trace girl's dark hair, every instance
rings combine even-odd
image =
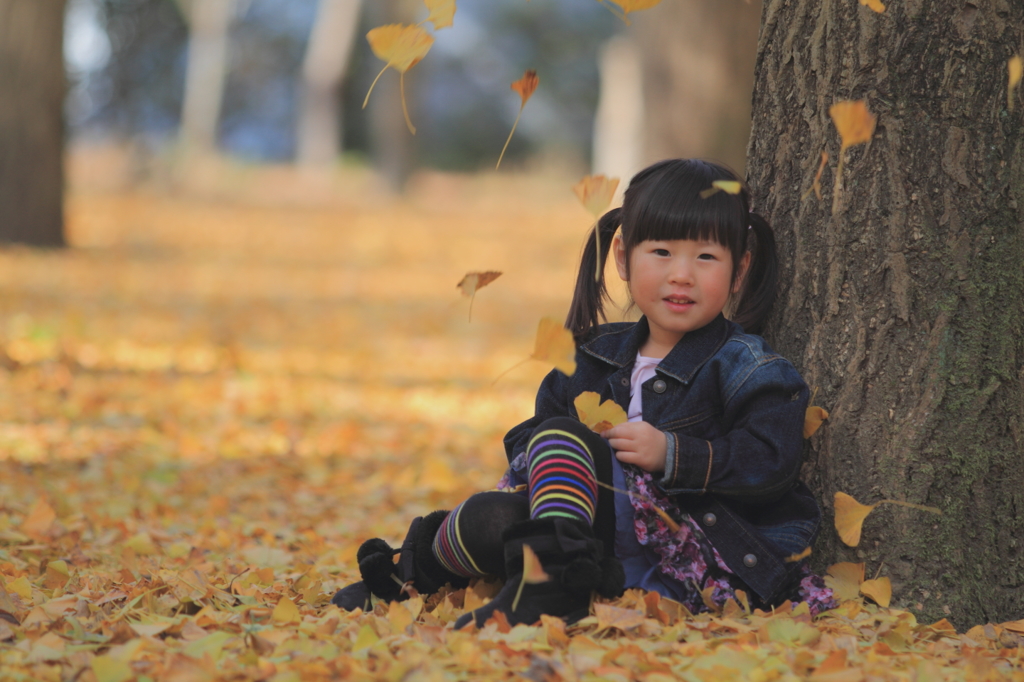
[[[739,274],[738,266],[745,253],[750,252],[751,260],[731,318],[749,333],[759,333],[775,300],[778,271],[778,259],[773,231],[765,218],[749,211],[750,195],[733,171],[716,163],[693,159],[673,159],[655,163],[635,175],[626,190],[622,207],[609,211],[598,221],[584,248],[566,326],[580,343],[605,317],[603,307],[608,296],[603,273],[613,236],[620,226],[628,264],[633,249],[643,241],[687,239],[714,241],[728,248],[732,256],[734,281]],[[740,182],[740,192],[734,195],[721,189],[712,193],[714,181]],[[597,242],[600,235],[600,254]]]

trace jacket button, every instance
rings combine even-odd
[[[743,562],[746,567],[751,568],[755,567],[757,565],[758,561],[757,557],[753,554],[748,554],[743,558]]]
[[[625,386],[629,386],[630,384],[630,379],[627,377],[623,376],[620,381],[621,385]]]
[[[702,520],[703,520],[704,525],[710,527],[715,525],[717,521],[717,516],[713,513],[709,512],[704,515]]]
[[[667,384],[664,380],[658,379],[653,384],[653,389],[655,392],[660,394],[665,392],[667,388]]]

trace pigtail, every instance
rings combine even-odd
[[[605,316],[603,309],[604,301],[609,299],[604,277],[604,270],[613,237],[621,222],[621,208],[615,208],[604,214],[592,230],[584,248],[576,281],[574,293],[565,325],[572,333],[577,342],[581,342],[590,330],[598,325]],[[600,234],[600,253],[598,253],[597,237]]]
[[[761,331],[776,298],[779,266],[775,238],[772,228],[766,220],[758,214],[751,212],[749,216],[750,236],[748,240],[748,249],[751,254],[751,263],[745,276],[739,299],[732,319],[748,333],[757,334]]]

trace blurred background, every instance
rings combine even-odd
[[[489,483],[502,471],[501,436],[529,414],[537,384],[550,368],[530,362],[494,383],[495,377],[530,354],[539,318],[566,315],[581,246],[593,221],[570,189],[585,173],[602,173],[624,179],[650,161],[673,156],[710,156],[743,171],[760,6],[756,0],[666,0],[623,21],[610,5],[590,0],[458,0],[453,27],[436,30],[432,50],[405,75],[405,92],[416,135],[405,128],[396,71],[384,72],[364,110],[363,99],[382,66],[364,37],[376,25],[423,22],[428,11],[418,0],[0,0],[0,457],[34,461],[101,456],[130,461],[317,455],[352,481],[354,461],[379,480],[381,496],[397,476],[392,503],[429,509]],[[541,84],[525,108],[500,170],[494,165],[520,108],[520,96],[509,87],[527,69],[536,69]],[[475,296],[473,313],[455,286],[468,271],[505,273]],[[612,307],[612,320],[631,314]]]

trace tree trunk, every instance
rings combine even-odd
[[[629,31],[643,55],[645,126],[644,164],[670,157],[702,157],[724,162],[743,175],[750,122],[750,93],[752,88],[761,0],[671,0],[654,9],[629,15],[635,26]]]
[[[63,103],[65,91],[63,51],[64,0],[0,0],[0,242],[23,243],[38,246],[63,246],[63,146],[64,136]]]
[[[298,162],[303,165],[322,166],[331,164],[341,151],[341,116],[340,89],[358,27],[360,0],[320,0],[319,10],[309,41],[302,71],[303,81],[298,133]]]
[[[819,494],[827,519],[817,551],[822,560],[866,561],[869,578],[878,572],[893,579],[894,604],[915,610],[922,621],[949,616],[960,627],[1024,617],[1024,437],[1024,129],[1021,105],[1007,112],[1007,60],[1024,45],[1024,5],[1016,0],[899,0],[880,15],[853,0],[766,0],[759,39],[748,178],[758,210],[774,224],[781,247],[784,286],[768,332],[775,348],[796,363],[832,417],[812,440],[804,477]],[[872,141],[847,150],[840,196],[835,195],[839,139],[828,112],[834,101],[863,98],[879,119]],[[832,528],[833,494],[844,490],[865,504],[887,498],[940,507],[942,516],[885,504],[867,518],[859,548],[845,548]],[[812,184],[823,150],[831,155],[821,180],[824,198],[801,197]]]
[[[639,49],[634,40],[620,35],[609,40],[602,49],[599,59],[600,93],[594,126],[592,173],[622,178],[617,191],[615,201],[619,201],[630,178],[643,167],[641,160],[643,155],[644,107],[642,87],[643,73]]]
[[[181,3],[187,15],[190,31],[184,100],[182,112],[181,135],[186,151],[209,155],[216,150],[216,138],[227,70],[227,55],[228,31],[233,14],[234,0],[195,0],[189,4]]]

